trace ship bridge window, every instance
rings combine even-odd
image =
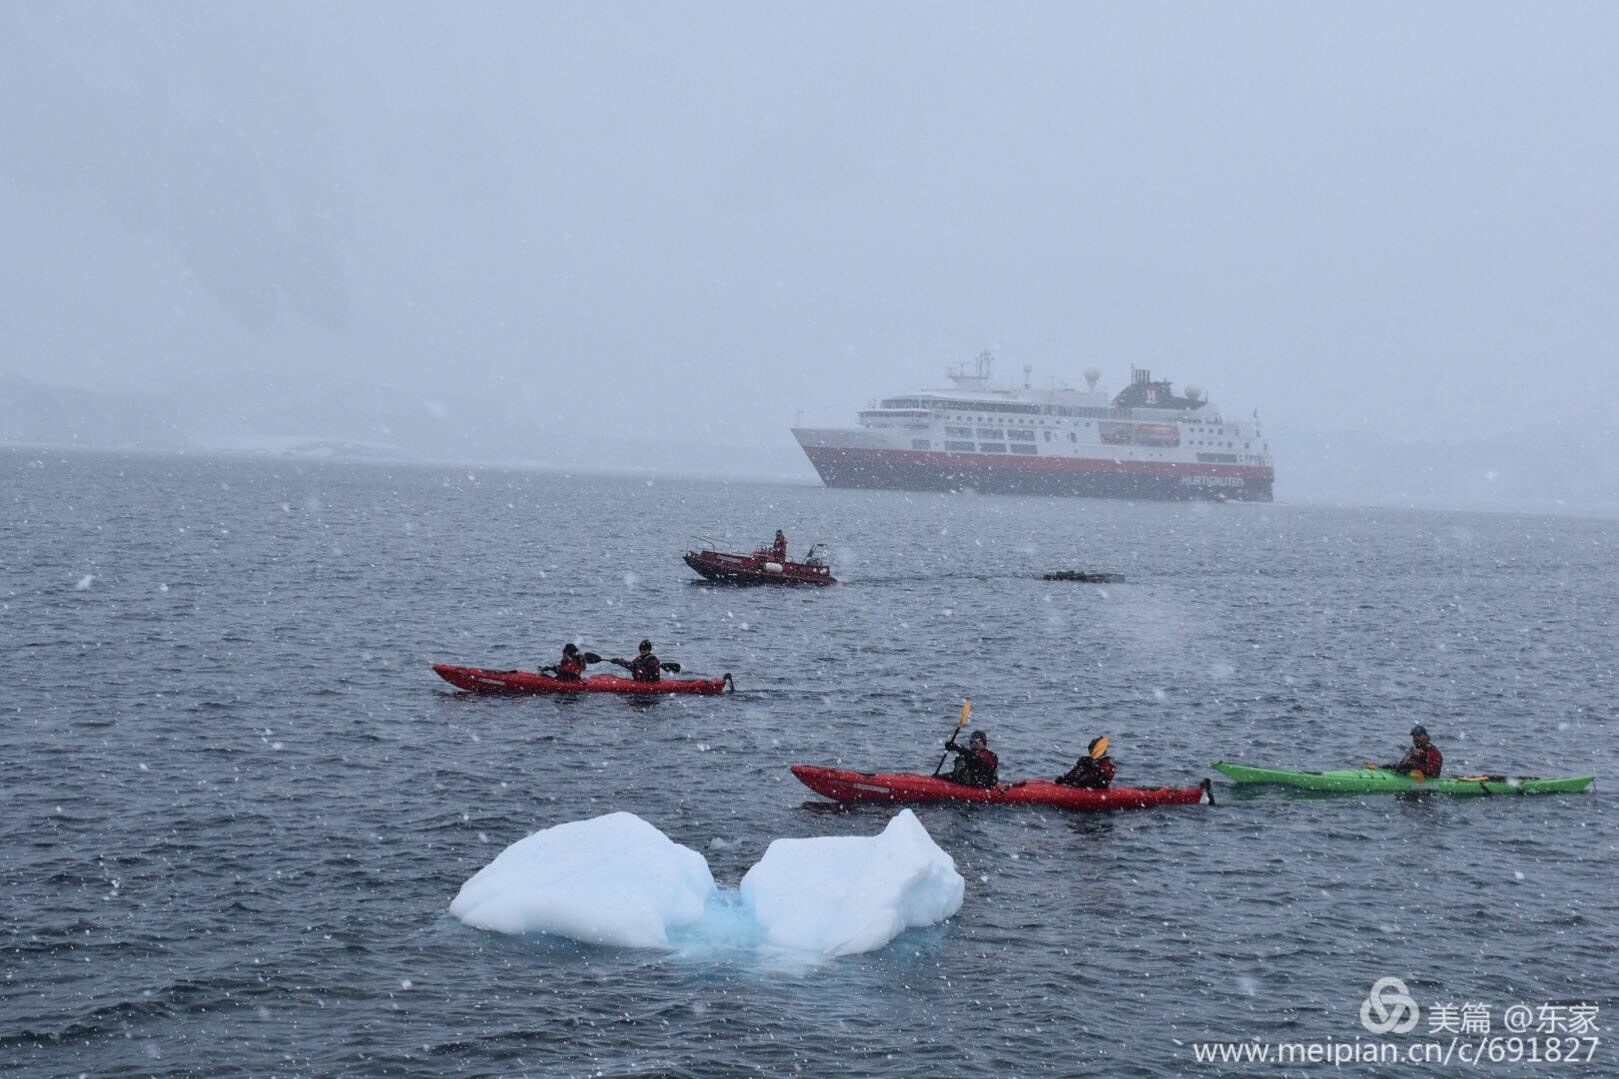
[[[950,426],[945,427],[945,433],[947,437],[971,438],[973,432],[971,427]]]
[[[994,428],[980,428],[976,431],[979,439],[999,439],[1004,438],[1004,434],[1001,430]]]
[[[1003,454],[1007,452],[1007,446],[1003,443],[980,443],[978,447],[979,451],[983,453],[992,453]]]
[[[945,451],[956,452],[972,452],[976,445],[970,441],[953,441],[947,440],[944,444]]]
[[[1007,437],[1013,440],[1031,442],[1035,440],[1036,436],[1034,430],[1022,429],[1009,429],[1007,432]]]

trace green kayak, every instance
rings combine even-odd
[[[1217,761],[1211,766],[1240,785],[1275,784],[1313,791],[1387,793],[1429,790],[1452,795],[1514,795],[1582,792],[1594,781],[1592,776],[1545,779],[1532,777],[1480,776],[1438,778],[1419,782],[1405,774],[1378,768],[1368,768],[1318,772],[1304,772],[1254,767]]]

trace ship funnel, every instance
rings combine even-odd
[[[1094,391],[1097,383],[1101,376],[1101,372],[1097,369],[1093,367],[1087,369],[1082,373],[1089,390]]]

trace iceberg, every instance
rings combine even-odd
[[[635,948],[668,948],[670,930],[699,923],[716,888],[706,860],[698,852],[675,843],[655,827],[631,813],[617,812],[600,817],[562,824],[530,835],[510,845],[464,884],[450,906],[450,913],[472,927],[511,934],[548,933],[590,943]]]
[[[876,837],[828,837],[775,840],[741,882],[741,896],[763,930],[764,940],[777,947],[832,956],[861,953],[882,948],[907,928],[931,925],[949,918],[961,908],[965,885],[950,856],[939,847],[910,809],[897,814]]]
[[[449,912],[471,927],[512,934],[546,933],[594,944],[681,950],[692,955],[708,956],[765,950],[819,956],[846,955],[881,949],[907,928],[931,925],[954,915],[963,902],[964,880],[911,810],[903,810],[875,837],[827,837],[775,840],[743,878],[739,889],[718,889],[705,859],[633,814],[622,812],[545,829],[510,845],[462,886]]]

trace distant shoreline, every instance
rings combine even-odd
[[[751,483],[794,488],[821,487],[819,479],[766,470],[718,472],[676,465],[654,466],[557,463],[527,460],[442,459],[403,454],[389,457],[208,447],[200,448],[116,447],[0,440],[0,454],[18,456],[41,453],[57,453],[88,457],[254,462],[273,464],[366,466],[371,468],[474,469],[517,474],[535,474],[566,477]],[[1449,513],[1591,519],[1605,521],[1619,519],[1619,505],[1468,502],[1432,496],[1374,500],[1342,495],[1297,495],[1285,491],[1274,504],[1252,504],[1259,513],[1270,507],[1313,510],[1317,509]],[[885,494],[898,498],[921,495],[949,498],[952,494],[894,491]],[[1033,496],[971,496],[1013,501]],[[1218,506],[1198,504],[1207,510],[1220,511]]]

